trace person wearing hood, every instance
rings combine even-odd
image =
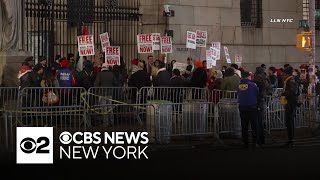
[[[200,59],[198,62],[197,60],[195,67],[196,65],[196,68],[194,72],[193,73],[191,80],[191,87],[202,88],[206,87],[207,78],[207,74],[203,68],[203,63]]]
[[[221,88],[222,91],[237,91],[240,81],[239,75],[238,77],[237,75],[236,77],[235,72],[233,68],[229,68],[227,69],[226,70],[224,76],[225,77],[222,81]]]
[[[166,70],[165,65],[165,63],[160,61],[159,62],[159,69],[155,78],[154,77],[153,85],[159,87],[170,87],[170,80],[171,76],[170,72]]]
[[[79,87],[83,87],[87,90],[93,86],[95,80],[95,76],[93,67],[93,63],[89,60],[86,60],[84,63],[84,68],[82,72],[80,72],[78,79],[78,83]]]

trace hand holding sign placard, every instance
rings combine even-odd
[[[232,63],[228,49],[225,45],[224,47],[225,54],[227,62],[227,63],[231,64]]]
[[[153,44],[152,39],[153,39],[151,34],[139,34],[138,36],[137,34],[138,49],[138,53],[142,54],[149,53],[153,53]]]
[[[206,47],[207,41],[207,31],[201,31],[197,30],[196,33],[196,47]]]
[[[187,38],[186,47],[192,49],[196,49],[196,34],[195,32],[187,31]]]
[[[168,36],[166,37],[161,37],[161,54],[165,54],[172,53],[172,37]]]
[[[112,66],[115,65],[120,65],[120,47],[118,46],[110,46],[105,48],[105,63]]]
[[[77,37],[78,41],[78,46],[79,56],[88,56],[95,55],[94,44],[94,40],[93,35],[82,35],[84,36],[79,36]]]
[[[110,46],[110,41],[109,36],[107,31],[106,33],[100,34],[100,39],[103,52],[105,52],[105,48]]]

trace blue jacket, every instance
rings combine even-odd
[[[251,81],[246,79],[242,79],[238,88],[238,101],[240,106],[256,106],[258,102],[259,89],[258,88],[256,84]]]
[[[72,87],[72,79],[73,75],[72,74],[72,70],[67,68],[62,68],[64,69],[60,69],[57,73],[57,79],[59,82],[59,86],[62,87]]]

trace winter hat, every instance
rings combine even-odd
[[[195,65],[197,69],[198,68],[203,68],[203,62],[200,60],[198,60]]]
[[[62,68],[65,68],[69,67],[69,62],[66,58],[62,58],[64,59],[61,59],[60,63]]]
[[[133,64],[131,65],[138,65],[139,61],[138,59],[132,59],[131,63]]]

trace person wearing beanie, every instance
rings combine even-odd
[[[263,143],[260,136],[258,135],[261,135],[261,130],[263,135],[263,128],[259,127],[257,123],[258,115],[258,102],[259,90],[256,84],[250,80],[250,73],[246,71],[242,73],[242,78],[239,85],[237,90],[239,107],[241,121],[242,135],[242,140],[246,149],[247,148],[249,147],[249,132],[248,134],[249,123],[251,124],[252,136],[254,147],[257,143],[260,147]]]
[[[207,74],[204,70],[203,68],[203,64],[201,60],[197,61],[195,65],[196,67],[195,71],[193,73],[191,80],[191,87],[203,88],[206,87],[207,78]]]
[[[132,59],[131,64],[132,65],[130,71],[129,75],[131,76],[133,74],[139,70],[138,63],[139,65],[139,60],[137,59]]]
[[[284,91],[281,98],[281,102],[285,109],[285,119],[287,130],[288,137],[288,141],[287,146],[291,146],[293,145],[294,135],[294,127],[295,129],[294,123],[294,119],[295,113],[298,105],[298,99],[299,93],[298,86],[295,81],[293,75],[293,68],[289,66],[284,69],[282,77],[284,81]]]
[[[239,83],[240,83],[240,79],[239,76],[235,76],[235,70],[233,68],[229,68],[225,70],[224,78],[221,85],[221,90],[226,91],[237,91]]]

